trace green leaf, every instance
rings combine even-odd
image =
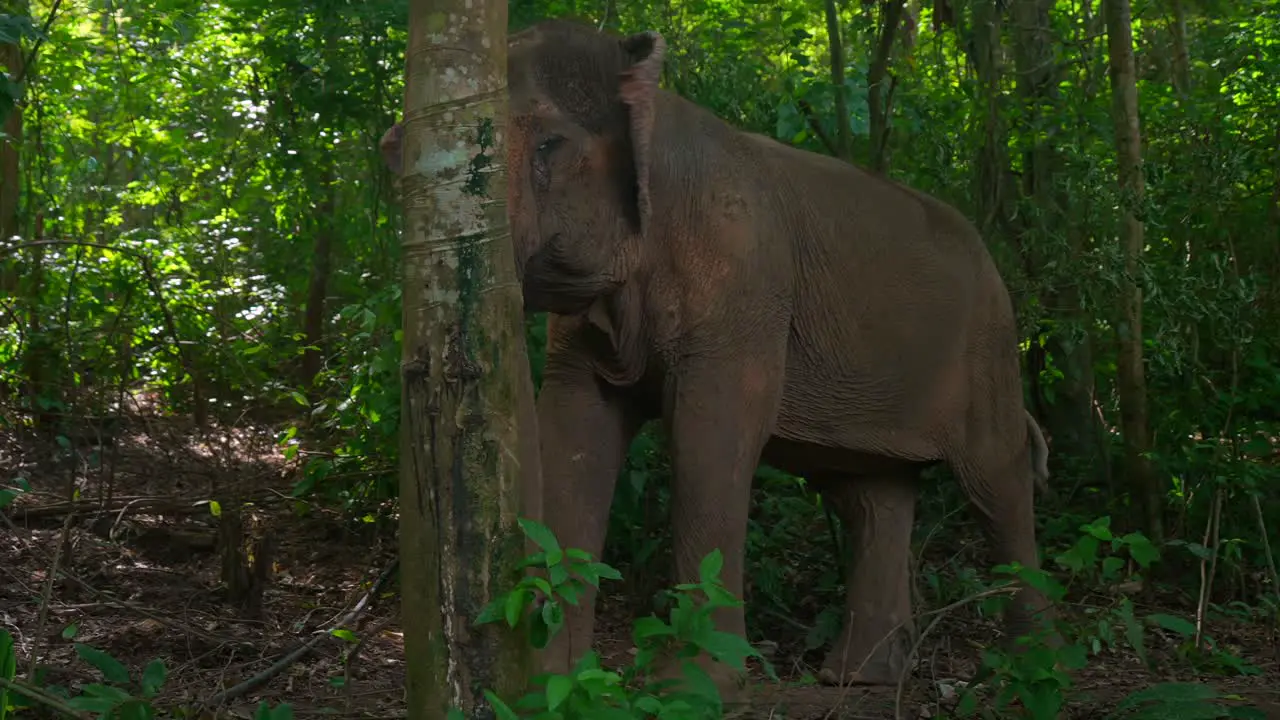
[[[75,637],[78,632],[78,623],[72,623],[64,628],[59,635],[65,640],[69,640]]]
[[[536,649],[542,650],[548,645],[550,638],[550,632],[542,613],[534,613],[529,616],[529,639],[532,646]]]
[[[491,691],[486,689],[483,693],[499,720],[520,720],[519,716],[505,703],[495,694]]]
[[[1130,556],[1140,567],[1145,568],[1160,558],[1160,551],[1150,540],[1140,533],[1130,533],[1121,539],[1128,548]]]
[[[563,626],[564,621],[563,608],[557,601],[549,600],[542,606],[541,616],[547,627],[549,636],[554,636]]]
[[[622,575],[618,570],[607,564],[603,563],[591,563],[590,566],[597,578],[615,580],[622,580]]]
[[[547,705],[548,710],[555,711],[569,696],[573,688],[573,681],[570,677],[562,675],[554,675],[548,678],[546,689]]]
[[[1194,636],[1196,632],[1196,628],[1194,624],[1186,619],[1166,614],[1157,613],[1147,616],[1146,620],[1167,630],[1180,634],[1185,638]]]
[[[87,695],[95,697],[110,699],[116,702],[123,702],[131,698],[131,695],[123,689],[115,686],[98,683],[91,683],[82,687],[83,692]]]
[[[330,631],[333,636],[351,643],[356,643],[360,640],[355,633],[348,629],[344,628],[336,628]]]
[[[704,651],[717,660],[738,670],[745,670],[745,658],[757,656],[757,652],[746,639],[733,633],[713,630],[693,641]]]
[[[1014,694],[1020,699],[1032,718],[1057,718],[1064,701],[1060,688],[1043,683],[1034,683],[1029,686],[1019,687]]]
[[[293,716],[293,710],[290,703],[282,703],[273,708],[269,707],[265,701],[261,701],[255,713],[255,720],[292,720]]]
[[[720,579],[719,577],[723,566],[723,556],[718,547],[703,558],[700,564],[699,571],[699,575],[701,583],[706,584],[718,584]]]
[[[1143,627],[1137,620],[1134,613],[1132,603],[1128,598],[1123,598],[1120,603],[1119,614],[1124,627],[1126,640],[1135,651],[1145,667],[1150,665],[1145,646],[1145,636]]]
[[[474,623],[477,626],[498,621],[504,618],[505,603],[509,598],[509,593],[508,596],[501,596],[492,600],[484,607]]]
[[[558,588],[566,582],[570,577],[570,572],[568,567],[563,563],[555,563],[549,565],[548,575],[551,585]],[[547,558],[550,562],[551,557]]]
[[[1069,670],[1073,670],[1080,669],[1086,666],[1088,662],[1088,649],[1082,644],[1078,643],[1064,644],[1058,651],[1059,660],[1064,667]]]
[[[571,605],[577,606],[580,599],[580,592],[578,584],[574,583],[566,583],[557,590],[560,598]]]
[[[633,625],[633,640],[638,644],[649,638],[673,636],[676,632],[670,625],[653,615],[636,619]]]
[[[527,590],[517,589],[507,594],[505,602],[504,616],[507,623],[510,628],[515,628],[525,608],[525,598],[530,596]]]
[[[722,709],[722,701],[717,686],[710,676],[700,667],[696,663],[689,661],[683,661],[680,666],[687,690],[692,694],[706,701],[713,708],[715,717],[719,717]]]
[[[162,659],[157,658],[148,663],[144,669],[141,680],[141,685],[143,693],[148,697],[152,697],[158,692],[165,682],[167,675],[167,670]]]
[[[16,674],[16,654],[12,637],[8,631],[0,629],[0,678],[11,682]],[[0,720],[4,720],[8,710],[9,700],[7,687],[0,687]]]
[[[123,703],[116,709],[116,717],[120,720],[151,720],[154,716],[154,710],[151,704],[144,700],[134,698]]]
[[[68,699],[67,702],[72,708],[97,713],[105,717],[109,716],[121,702],[109,698],[92,696],[93,695],[81,695],[76,697]]]
[[[119,685],[127,685],[130,681],[129,673],[125,666],[105,652],[81,643],[75,643],[75,650],[81,659],[98,669],[107,681]]]
[[[1129,694],[1116,705],[1117,713],[1135,709],[1146,703],[1155,703],[1161,705],[1186,705],[1200,703],[1217,699],[1219,695],[1215,689],[1201,683],[1165,682]]]
[[[549,559],[552,554],[563,552],[553,533],[544,525],[533,520],[521,517],[518,522],[526,535],[531,540],[547,554]]]

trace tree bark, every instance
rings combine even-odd
[[[889,61],[896,36],[904,14],[904,0],[885,0],[881,5],[882,26],[877,39],[876,49],[869,67],[867,79],[870,145],[870,166],[878,172],[884,172],[887,168],[887,152],[889,101],[888,93],[884,87],[884,81],[888,73]]]
[[[1103,0],[1109,52],[1109,72],[1113,96],[1113,114],[1118,165],[1121,252],[1123,260],[1120,304],[1121,316],[1116,326],[1119,346],[1118,384],[1125,457],[1125,474],[1142,514],[1142,524],[1149,538],[1158,543],[1163,539],[1163,512],[1159,486],[1147,457],[1151,445],[1143,357],[1141,269],[1145,228],[1140,216],[1145,194],[1135,65],[1129,0]]]
[[[1007,217],[1004,178],[1008,168],[1005,150],[1007,143],[1007,132],[1000,108],[1000,87],[1002,72],[1002,20],[996,0],[976,0],[973,6],[972,55],[979,86],[982,140],[977,163],[975,196],[980,230],[989,238],[994,228],[1006,226]]]
[[[1189,51],[1187,41],[1187,21],[1185,9],[1181,0],[1171,0],[1172,21],[1171,26],[1174,53],[1173,62],[1173,84],[1180,101],[1185,102],[1191,88],[1191,81]]]
[[[844,161],[852,161],[852,131],[845,84],[843,44],[841,38],[839,16],[835,0],[825,0],[826,24],[830,50],[830,66],[831,80],[835,96],[836,131],[835,144],[835,155]]]
[[[403,144],[403,315],[400,530],[408,713],[411,720],[442,719],[452,706],[469,718],[494,717],[482,694],[485,688],[511,700],[523,690],[531,658],[528,643],[503,624],[474,626],[475,619],[490,600],[516,584],[525,550],[516,515],[539,517],[539,468],[532,387],[524,337],[522,298],[509,237],[506,202],[506,0],[414,0],[410,3]]]

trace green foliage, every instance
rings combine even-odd
[[[104,682],[88,683],[80,686],[80,694],[72,696],[65,687],[23,681],[16,676],[16,655],[12,635],[0,628],[0,681],[0,720],[21,710],[32,710],[43,707],[71,716],[82,716],[87,713],[100,720],[150,720],[162,714],[154,704],[167,678],[167,667],[161,659],[153,659],[135,679],[122,663],[105,651],[80,643],[74,644],[77,656],[101,675]],[[254,720],[292,720],[292,708],[287,703],[272,707],[262,700],[255,711]],[[74,637],[74,628],[63,633],[65,637]]]
[[[1079,618],[1058,615],[1052,623],[1042,623],[1029,634],[1016,639],[1014,648],[989,648],[984,651],[982,666],[955,706],[958,717],[1052,719],[1060,716],[1074,684],[1070,673],[1085,667],[1091,658],[1120,649],[1121,640],[1145,663],[1151,662],[1147,650],[1146,635],[1148,628],[1159,628],[1189,637],[1195,633],[1195,625],[1183,618],[1156,612],[1140,620],[1129,597],[1121,597],[1109,607],[1091,607]],[[1075,543],[1054,557],[1054,562],[1068,572],[1068,583],[1061,583],[1047,571],[1000,565],[995,571],[1041,591],[1061,609],[1073,584],[1096,587],[1098,583],[1142,583],[1142,573],[1160,559],[1160,552],[1140,532],[1118,537],[1111,532],[1109,516],[1080,525],[1081,534]],[[1185,717],[1190,718],[1257,717],[1255,708],[1229,707],[1218,704],[1222,694],[1202,684],[1166,683],[1135,691],[1118,704],[1112,717]],[[1006,608],[1010,595],[987,592],[986,613]],[[1224,666],[1248,667],[1243,660],[1222,652]]]
[[[485,696],[500,719],[533,718],[540,720],[667,718],[674,720],[701,720],[721,717],[723,705],[717,686],[695,661],[700,655],[739,671],[745,671],[748,657],[760,660],[769,676],[777,678],[771,666],[744,638],[715,629],[711,616],[715,609],[742,605],[724,588],[719,576],[724,560],[717,549],[700,562],[698,582],[677,584],[669,593],[674,605],[668,621],[653,615],[635,621],[632,635],[637,651],[631,664],[619,670],[605,669],[594,651],[586,653],[568,674],[544,674],[533,678],[534,689],[512,705],[487,690]],[[576,606],[586,585],[598,588],[600,579],[622,579],[618,572],[606,564],[593,562],[588,554],[576,548],[562,549],[550,530],[536,522],[521,518],[521,529],[540,549],[525,560],[525,567],[538,568],[538,575],[523,577],[513,589],[494,599],[476,620],[477,624],[504,622],[513,629],[525,622],[530,643],[541,649],[563,626],[562,600]],[[657,669],[664,660],[678,665],[679,678],[659,678]],[[455,708],[449,717],[462,717]]]
[[[1131,720],[1212,720],[1218,718],[1239,718],[1243,720],[1265,720],[1266,714],[1256,708],[1222,704],[1223,696],[1212,689],[1201,684],[1169,682],[1156,685],[1130,694],[1121,701],[1109,718]]]

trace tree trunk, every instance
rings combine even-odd
[[[1143,354],[1141,265],[1144,239],[1144,227],[1139,215],[1145,194],[1135,69],[1129,0],[1102,0],[1108,39],[1110,78],[1113,95],[1113,114],[1118,165],[1121,248],[1124,274],[1121,285],[1121,316],[1116,326],[1119,345],[1118,384],[1125,455],[1125,474],[1141,512],[1144,529],[1150,539],[1158,543],[1163,539],[1163,512],[1159,486],[1147,457],[1150,447],[1149,427]]]
[[[413,720],[443,719],[449,707],[458,707],[468,719],[494,717],[481,692],[488,687],[509,700],[523,691],[531,658],[527,642],[503,624],[474,626],[485,604],[517,583],[525,549],[516,514],[538,517],[539,468],[532,386],[525,342],[522,301],[506,217],[506,0],[412,0],[407,51],[403,154],[404,251],[400,519],[401,568],[409,717]]]
[[[1172,21],[1171,26],[1174,53],[1173,62],[1173,84],[1180,101],[1185,102],[1191,88],[1190,61],[1187,40],[1187,21],[1185,9],[1181,0],[1171,0]]]
[[[889,102],[890,98],[884,83],[895,38],[904,13],[904,2],[900,0],[885,0],[881,5],[882,24],[874,54],[868,70],[867,80],[870,145],[870,166],[878,172],[886,171],[888,163],[887,153]]]
[[[826,24],[830,50],[830,64],[831,80],[835,96],[836,132],[834,154],[842,160],[851,161],[852,136],[844,73],[844,56],[840,30],[839,16],[835,0],[825,0]]]
[[[1008,215],[1005,206],[1004,176],[1008,167],[1004,149],[1007,145],[1007,134],[1000,107],[1000,89],[1002,66],[1001,18],[997,0],[976,0],[973,6],[972,57],[978,79],[980,104],[982,140],[977,163],[975,197],[980,230],[989,238],[995,228],[1004,228]]]
[[[1066,209],[1071,199],[1054,188],[1054,178],[1061,162],[1050,133],[1061,115],[1058,74],[1054,60],[1054,37],[1049,18],[1053,0],[1017,0],[1012,9],[1016,36],[1015,55],[1018,94],[1023,105],[1023,134],[1034,133],[1023,156],[1022,193],[1034,203],[1035,212],[1020,213],[1020,235],[1029,274],[1036,274],[1051,261],[1044,249],[1050,236],[1064,230],[1068,240],[1069,263],[1078,262],[1086,233],[1074,226]],[[1081,309],[1079,287],[1071,280],[1060,287],[1046,287],[1044,305],[1054,326],[1043,348],[1031,346],[1042,357],[1030,359],[1030,366],[1044,366],[1046,353],[1063,375],[1050,392],[1043,388],[1036,377],[1032,379],[1046,427],[1054,442],[1053,464],[1056,475],[1062,472],[1065,461],[1071,464],[1071,474],[1090,479],[1101,479],[1106,474],[1094,402],[1091,315]]]
[[[323,197],[315,215],[312,263],[304,321],[305,342],[307,346],[302,361],[302,385],[310,386],[322,367],[326,301],[331,271],[331,262],[336,220],[335,215],[337,187],[334,181],[332,162],[324,158],[321,173],[321,182]]]

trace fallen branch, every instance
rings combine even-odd
[[[196,708],[195,714],[200,715],[204,708],[210,706],[219,706],[244,695],[265,684],[313,650],[322,641],[332,636],[335,631],[353,623],[367,608],[372,598],[376,596],[398,566],[400,558],[396,557],[383,571],[370,588],[351,610],[330,627],[314,633],[313,637],[278,660],[266,669],[234,686],[214,695]]]
[[[89,514],[110,513],[122,516],[126,513],[135,514],[146,512],[161,515],[197,515],[209,513],[209,500],[205,498],[192,498],[188,500],[171,498],[142,496],[135,498],[119,498],[112,502],[103,503],[93,500],[61,501],[45,505],[29,505],[25,506],[15,503],[13,514],[15,519],[28,520],[47,519],[59,517],[68,514]],[[264,492],[255,502],[269,499],[276,500],[277,496]]]

